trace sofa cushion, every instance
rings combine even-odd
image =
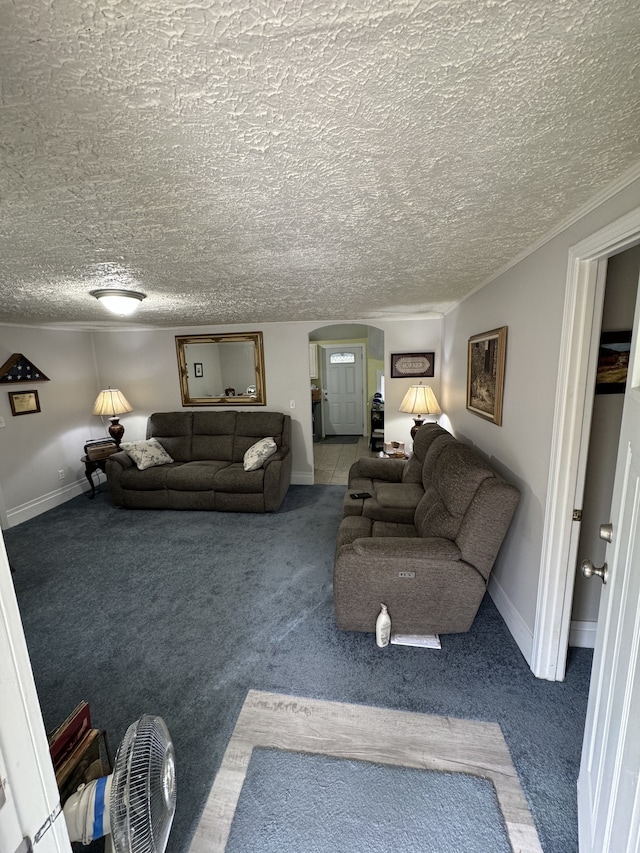
[[[252,471],[245,471],[241,463],[232,463],[217,472],[214,478],[214,487],[218,492],[244,494],[262,493],[264,488],[264,478],[265,472],[262,467]]]
[[[122,471],[119,484],[122,489],[137,491],[153,491],[166,489],[167,475],[172,466],[169,464],[150,468],[140,472],[135,465]],[[173,463],[174,468],[180,467],[181,463]]]
[[[202,460],[185,463],[168,471],[166,480],[167,488],[178,491],[185,491],[189,492],[214,490],[214,475],[221,469],[231,464],[225,461]]]
[[[193,418],[193,412],[162,412],[153,414],[148,418],[146,436],[148,438],[154,437],[158,439],[169,454],[177,462],[187,462],[192,460],[191,449]]]
[[[191,460],[221,460],[229,462],[233,461],[233,444],[238,412],[234,411],[216,412],[198,412],[193,415],[193,433],[191,449]]]
[[[375,496],[379,504],[383,507],[411,508],[415,510],[420,500],[424,494],[424,490],[422,486],[416,483],[409,483],[381,483],[376,485],[375,492]]]
[[[413,538],[419,536],[413,524],[387,521],[382,520],[380,521],[375,521],[372,527],[372,537],[384,538],[391,537]]]
[[[427,423],[418,429],[413,442],[413,454],[404,466],[402,476],[403,482],[422,483],[423,475],[423,465],[426,455],[434,440],[444,435],[451,435],[436,423]]]
[[[268,436],[273,437],[279,449],[283,444],[284,420],[285,416],[278,412],[238,412],[234,437],[233,462],[243,462],[245,452],[260,438]]]
[[[425,488],[425,494],[417,507],[414,522],[420,536],[435,536],[455,540],[458,534],[463,518],[482,483],[487,479],[496,476],[491,468],[469,447],[458,442],[446,444],[435,464],[431,481]]]
[[[244,471],[251,472],[263,467],[266,460],[277,451],[277,446],[273,437],[265,437],[256,442],[247,449],[243,457],[243,465]]]
[[[166,451],[160,442],[155,438],[148,438],[150,439],[133,442],[125,442],[121,443],[121,449],[127,453],[136,464],[138,470],[143,471],[149,468],[174,462],[174,460]]]

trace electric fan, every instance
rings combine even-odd
[[[128,728],[116,754],[113,773],[82,786],[66,801],[63,810],[70,839],[86,845],[105,835],[105,853],[164,853],[175,810],[176,794],[174,750],[168,730],[161,716],[144,715]]]

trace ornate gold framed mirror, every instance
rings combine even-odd
[[[262,332],[175,336],[181,392],[183,406],[235,406],[266,405],[265,375]]]

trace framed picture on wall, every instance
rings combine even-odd
[[[40,412],[40,408],[38,392],[34,391],[21,392],[14,391],[8,392],[12,414],[14,416]]]
[[[596,393],[600,394],[625,393],[630,354],[631,330],[614,332],[602,332],[601,336],[598,359],[596,385]]]
[[[502,424],[502,412],[507,333],[507,327],[505,326],[469,338],[468,345],[467,390],[467,410],[498,425]]]
[[[407,378],[430,377],[434,377],[434,368],[435,352],[420,352],[418,353],[401,353],[391,354],[391,378]]]
[[[194,362],[194,376],[195,378],[199,378],[203,377],[203,363]]]

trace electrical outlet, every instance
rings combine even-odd
[[[6,426],[4,417],[0,417],[0,428],[2,428]]]
[[[295,409],[295,400],[290,400],[290,409]]]
[[[64,469],[60,469],[58,472],[58,476],[60,480],[63,480],[65,478],[65,474]]]

